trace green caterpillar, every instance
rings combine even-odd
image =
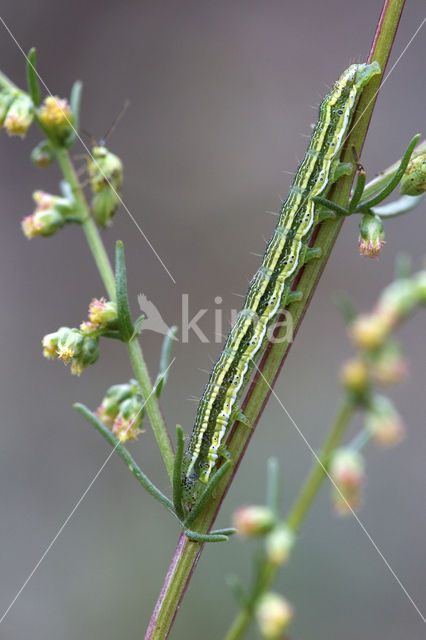
[[[182,470],[182,489],[184,509],[188,512],[192,509],[208,482],[219,456],[227,454],[224,445],[230,426],[235,419],[244,421],[238,401],[250,377],[256,361],[264,351],[268,340],[268,333],[289,300],[292,284],[301,266],[314,257],[318,257],[320,250],[307,248],[314,228],[319,221],[319,207],[311,200],[315,196],[325,197],[331,186],[341,175],[352,171],[352,165],[339,163],[339,158],[358,101],[363,89],[373,76],[381,72],[378,63],[367,64],[353,64],[344,72],[320,105],[318,121],[314,127],[308,148],[296,174],[288,195],[281,208],[278,223],[265,251],[261,266],[252,280],[244,302],[243,308],[228,335],[221,354],[213,368],[199,404],[191,438],[184,454]]]

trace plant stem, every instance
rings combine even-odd
[[[78,217],[109,298],[112,300],[116,300],[116,288],[115,277],[106,251],[95,223],[92,217],[85,197],[69,155],[68,150],[50,140],[63,175],[71,190],[77,205]],[[159,408],[157,397],[153,390],[147,367],[143,357],[142,350],[136,338],[128,342],[128,351],[135,375],[142,391],[146,405],[146,410],[149,417],[170,481],[173,477],[173,465],[174,455],[169,435]],[[19,90],[17,86],[0,71],[0,87],[10,89]]]
[[[276,342],[268,346],[258,368],[262,375],[257,372],[245,398],[242,409],[253,426],[249,431],[247,428],[233,429],[227,442],[227,447],[235,464],[232,475],[221,482],[216,491],[216,496],[197,520],[195,529],[203,533],[209,530],[215,519],[220,506],[237,470],[256,425],[262,413],[290,347],[292,343]],[[163,640],[168,636],[179,606],[201,553],[202,546],[187,540],[181,536],[149,624],[145,640]],[[302,271],[295,284],[308,293],[302,302],[292,304],[289,309],[292,315],[296,332],[299,327],[329,256],[342,224],[342,220],[330,220],[322,224],[312,240],[323,251],[321,259],[310,261]],[[385,0],[367,62],[377,60],[384,72],[405,0]],[[363,143],[373,109],[381,76],[375,76],[363,92],[358,109],[362,116],[348,138],[342,161],[350,161],[352,157],[351,145],[355,144],[359,154]],[[352,178],[348,176],[338,181],[328,196],[342,206],[347,204],[351,186]],[[281,336],[285,335],[288,327],[281,327]]]
[[[307,479],[300,493],[286,518],[286,525],[296,534],[309,509],[327,473],[330,456],[339,444],[345,432],[354,411],[354,405],[349,401],[345,401],[340,408],[338,412],[333,425],[327,437],[322,450]]]
[[[298,531],[326,476],[330,457],[342,439],[353,413],[354,407],[350,401],[345,401],[340,408],[324,444],[323,449],[306,480],[285,521],[285,525],[295,533]],[[260,569],[260,575],[253,588],[247,605],[239,612],[226,635],[224,640],[238,640],[243,637],[253,618],[258,600],[272,584],[280,567],[270,562],[265,558]]]
[[[136,378],[141,388],[145,403],[147,413],[169,477],[170,481],[173,482],[173,476],[174,456],[170,438],[163,419],[159,406],[157,396],[153,390],[147,367],[145,363],[140,345],[137,339],[133,338],[127,345],[129,355]]]
[[[116,290],[115,277],[109,259],[97,228],[92,217],[80,184],[67,150],[58,146],[54,146],[56,156],[64,177],[71,189],[77,205],[83,230],[107,292],[110,299],[115,300],[116,296]],[[170,480],[173,478],[173,451],[169,435],[159,408],[158,400],[152,386],[148,371],[139,342],[135,337],[127,345],[129,355],[136,378],[140,386],[146,405],[146,410]]]
[[[67,150],[59,146],[54,147],[57,160],[66,181],[70,187],[77,205],[82,227],[106,290],[110,299],[114,301],[116,296],[115,285],[115,277],[106,251],[94,221],[92,217],[80,184]]]

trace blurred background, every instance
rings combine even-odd
[[[123,209],[103,236],[111,254],[117,237],[125,241],[131,302],[136,315],[138,292],[155,302],[166,323],[181,325],[181,294],[189,294],[190,316],[205,308],[210,310],[199,323],[210,342],[203,345],[193,333],[188,344],[175,344],[176,360],[160,404],[172,432],[178,421],[189,434],[197,405],[188,398],[201,395],[211,361],[221,348],[214,340],[214,308],[223,309],[225,332],[230,313],[242,303],[233,293],[243,293],[260,260],[250,252],[262,252],[276,220],[264,211],[277,211],[305,149],[318,102],[348,63],[366,58],[381,6],[380,0],[343,3],[336,0],[248,1],[68,2],[45,0],[31,3],[4,1],[2,17],[24,50],[37,46],[39,72],[53,94],[67,95],[75,78],[84,81],[82,126],[99,140],[128,98],[132,104],[107,143],[126,165],[123,199],[175,279],[174,284]],[[92,297],[105,294],[80,229],[70,227],[50,239],[25,240],[20,228],[21,218],[33,211],[32,190],[57,191],[58,169],[38,170],[29,163],[29,153],[39,139],[35,126],[24,142],[1,134],[0,161],[3,220],[0,255],[1,305],[1,557],[0,609],[3,613],[110,452],[105,442],[71,407],[78,400],[95,409],[109,385],[128,380],[132,372],[123,346],[104,341],[98,363],[77,379],[59,363],[42,359],[40,337],[62,325],[78,326]],[[140,488],[121,461],[113,456],[1,625],[2,639],[142,638],[177,540],[178,528],[169,515]],[[355,520],[333,516],[326,485],[305,524],[290,564],[280,575],[276,586],[296,607],[290,637],[307,640],[424,637],[422,621]],[[346,290],[360,310],[368,310],[393,275],[396,254],[408,251],[418,269],[425,257],[425,206],[386,225],[387,244],[380,259],[372,262],[357,255],[357,219],[346,222],[275,390],[313,447],[319,448],[340,397],[336,373],[352,351],[332,295]],[[419,607],[426,612],[425,507],[426,472],[424,315],[419,313],[398,332],[412,365],[409,383],[391,394],[407,424],[408,436],[400,446],[384,453],[371,446],[367,453],[368,487],[361,520]],[[412,42],[380,92],[362,159],[369,177],[398,159],[414,132],[425,132],[425,29]],[[228,544],[206,547],[171,634],[175,640],[220,640],[237,610],[224,579],[230,572],[251,579],[253,545],[235,539]],[[238,504],[263,502],[267,458],[274,453],[281,461],[285,505],[289,507],[312,462],[310,453],[279,405],[271,398],[217,523],[227,527]],[[150,428],[130,449],[144,469],[166,493],[170,488]],[[404,12],[388,69],[397,59],[424,17],[424,0],[410,0]],[[3,25],[0,29],[1,69],[23,87],[24,58]],[[156,375],[162,336],[147,331],[141,338],[152,377]],[[247,637],[259,638],[254,626]]]

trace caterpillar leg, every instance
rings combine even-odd
[[[230,422],[236,421],[240,422],[251,429],[252,425],[247,417],[242,411],[240,407],[237,407],[232,411],[230,419]]]
[[[304,262],[305,264],[311,260],[314,259],[318,259],[321,257],[322,253],[322,249],[320,248],[313,248],[309,247],[306,251],[305,257],[304,258]]]
[[[330,179],[333,183],[340,179],[343,175],[350,175],[353,173],[354,167],[353,163],[349,162],[340,162],[338,159],[332,166]]]

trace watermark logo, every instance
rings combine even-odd
[[[189,294],[181,294],[181,319],[180,326],[181,336],[173,338],[186,344],[195,338],[202,343],[222,343],[224,339],[224,311],[220,306],[223,302],[222,296],[215,296],[214,301],[215,306],[213,310],[206,308],[199,309],[194,312],[190,313]],[[137,297],[140,310],[145,317],[142,326],[143,331],[151,331],[167,336],[170,328],[153,302],[149,300],[145,294],[139,293]],[[278,321],[265,332],[269,341],[273,343],[292,342],[294,325],[292,315],[287,309],[277,312]],[[256,328],[261,319],[254,310],[246,308],[242,310],[231,309],[231,321],[229,327],[233,325],[239,317],[243,317]],[[210,313],[213,317],[213,334],[210,338],[201,325],[203,320],[208,318]],[[278,328],[286,328],[279,336],[275,335]]]

